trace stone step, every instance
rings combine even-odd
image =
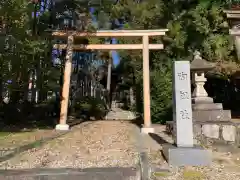
[[[120,116],[106,116],[105,119],[108,120],[131,120],[135,119],[135,117],[127,116],[124,117]]]
[[[136,114],[130,111],[126,111],[118,108],[113,108],[115,109],[111,109],[113,110],[109,112],[105,117],[105,119],[110,120],[131,120],[136,119]]]
[[[222,110],[223,108],[222,103],[206,103],[202,104],[192,104],[192,107],[193,111],[196,110]]]
[[[192,112],[193,121],[230,121],[231,119],[231,111],[229,110],[196,110]]]
[[[141,174],[139,169],[131,168],[112,167],[114,168],[98,168],[76,169],[70,169],[65,168],[61,169],[40,169],[18,170],[0,170],[0,179],[10,180],[14,179],[23,180],[37,180],[41,179],[50,180],[67,180],[65,179],[74,180],[127,180],[141,180]]]

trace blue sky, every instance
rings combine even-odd
[[[113,61],[114,66],[117,66],[119,64],[120,60],[120,59],[119,55],[117,51],[112,51],[112,55]],[[112,42],[113,44],[117,44],[117,40],[114,38],[113,37]]]
[[[112,51],[112,55],[111,53],[113,60],[114,67],[115,66],[117,66],[119,64],[120,60],[120,59],[119,55],[117,51]],[[93,14],[94,12],[94,8],[90,8],[90,12],[92,15],[93,22],[97,22],[96,16],[95,18]],[[112,44],[117,44],[117,40],[114,38],[112,38]]]

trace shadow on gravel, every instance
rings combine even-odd
[[[143,123],[144,123],[143,119],[140,115],[139,117],[135,118],[137,119],[131,120],[131,123],[135,125],[140,128],[141,128]]]
[[[164,144],[170,144],[168,142],[158,135],[154,133],[149,133],[149,136],[159,144],[161,145]]]

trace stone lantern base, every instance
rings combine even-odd
[[[213,104],[193,104],[193,121],[198,122],[206,122],[215,121],[215,122],[219,121],[223,122],[227,122],[231,121],[231,111],[229,110],[223,110],[222,108],[222,104],[220,103],[216,103],[218,104],[211,103]]]
[[[202,104],[206,103],[208,105],[213,103],[213,98],[209,97],[194,97],[196,98],[192,98],[192,103],[195,104]]]
[[[222,110],[223,108],[222,103],[215,103],[211,102],[207,103],[202,101],[200,102],[193,100],[192,103],[192,108],[194,111],[197,110]]]
[[[231,120],[231,111],[229,110],[223,110],[223,108],[222,103],[214,103],[213,98],[207,96],[207,95],[205,96],[196,96],[192,98],[193,119],[193,121],[202,121],[200,122],[207,121],[223,121],[227,122]]]

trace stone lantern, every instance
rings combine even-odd
[[[208,71],[212,70],[214,67],[214,65],[212,63],[208,62],[205,60],[200,56],[200,52],[196,51],[194,54],[194,58],[192,62],[191,63],[192,81],[192,82],[195,86],[192,96],[193,103],[197,103],[195,104],[202,103],[213,103],[213,99],[210,97],[208,97],[208,95],[204,87],[205,83],[207,80],[205,77],[205,73]]]
[[[229,30],[229,34],[233,36],[234,37],[234,41],[237,54],[238,59],[240,59],[240,7],[239,4],[236,8],[232,8],[236,6],[231,7],[230,10],[223,11],[226,13],[229,23],[230,28]]]
[[[205,77],[205,73],[215,68],[215,64],[209,62],[205,60],[201,57],[200,52],[196,51],[194,54],[194,58],[191,64],[192,82],[195,86],[194,90],[192,94],[192,101],[193,117],[193,121],[228,121],[231,119],[231,112],[228,110],[223,110],[223,108],[222,103],[215,103],[213,102],[213,98],[209,97],[204,87],[205,83],[207,80]]]

